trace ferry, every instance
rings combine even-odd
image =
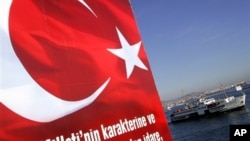
[[[241,96],[236,96],[238,97],[232,96],[228,97],[227,95],[224,99],[219,99],[215,100],[214,98],[206,99],[200,99],[198,103],[195,106],[191,107],[174,110],[171,114],[170,117],[171,122],[175,122],[193,118],[216,113],[219,113],[236,109],[239,109],[245,107],[245,103],[246,95],[244,92],[242,92],[242,87],[240,86],[236,86],[236,90],[241,92],[242,94]]]
[[[205,104],[201,104],[197,106],[190,109],[180,109],[173,112],[170,116],[171,123],[172,122],[174,122],[183,120],[197,117],[204,115],[205,115],[205,112],[207,108]]]
[[[225,92],[226,97],[223,99],[216,100],[215,102],[208,105],[206,106],[208,106],[208,110],[210,113],[223,112],[232,110],[237,109],[239,109],[245,107],[245,104],[246,94],[242,92],[242,87],[240,86],[236,86],[236,91],[240,91],[242,94],[242,95],[237,97],[233,96],[228,97]]]
[[[212,98],[208,99],[201,99],[193,105],[188,103],[186,103],[184,108],[179,108],[178,110],[178,108],[171,113],[170,118],[171,122],[174,122],[183,120],[197,117],[205,115],[207,110],[207,104],[211,104],[209,103],[216,101]]]

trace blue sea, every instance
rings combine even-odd
[[[243,91],[246,95],[246,104],[245,108],[235,111],[228,112],[215,115],[207,117],[203,117],[198,119],[190,120],[174,123],[169,123],[169,127],[171,131],[173,140],[176,141],[229,141],[230,134],[229,130],[231,129],[229,127],[232,123],[233,125],[244,124],[250,124],[250,85],[246,85],[248,86],[244,87]],[[228,96],[233,95],[237,96],[240,93],[235,91],[231,91],[227,94],[230,95]],[[220,94],[218,94],[217,97],[220,97]]]

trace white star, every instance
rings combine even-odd
[[[138,55],[140,49],[141,43],[141,41],[135,44],[131,45],[128,42],[119,30],[120,29],[116,28],[118,35],[122,48],[118,49],[109,49],[107,50],[124,60],[125,62],[127,77],[128,78],[129,78],[135,66],[136,66],[142,69],[147,70],[148,70],[146,66],[145,66],[141,60]]]

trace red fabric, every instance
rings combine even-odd
[[[107,78],[111,78],[110,82],[107,87],[97,99],[91,105],[65,117],[59,119],[48,123],[42,123],[31,121],[22,117],[7,109],[4,105],[0,103],[0,140],[37,140],[56,139],[56,137],[63,136],[65,140],[73,133],[77,133],[81,130],[83,133],[97,129],[100,133],[101,140],[104,140],[101,130],[101,125],[107,126],[115,124],[122,120],[127,119],[127,120],[151,114],[155,116],[156,123],[139,129],[116,136],[106,140],[125,140],[141,138],[147,133],[159,132],[163,140],[171,140],[170,134],[152,75],[145,51],[142,43],[138,56],[149,70],[145,70],[135,67],[130,77],[126,79],[125,61],[119,58],[106,50],[111,49],[122,48],[117,33],[116,28],[118,28],[130,44],[136,44],[141,40],[132,11],[130,4],[128,0],[87,0],[85,1],[95,13],[96,17],[93,13],[77,0],[62,0],[58,1],[54,0],[14,0],[10,9],[9,22],[10,36],[14,51],[17,55],[25,68],[35,81],[46,90],[52,94],[64,100],[79,100],[89,96],[88,94],[93,93]],[[81,140],[85,140],[82,136]]]

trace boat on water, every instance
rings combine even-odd
[[[227,92],[224,92],[225,96],[225,98],[223,99],[216,100],[216,101],[207,105],[209,113],[225,112],[226,111],[237,109],[243,108],[245,105],[246,94],[242,92],[242,87],[240,86],[236,86],[236,91],[239,91],[243,94],[240,96],[236,96],[238,97],[232,96],[229,97],[226,93]]]
[[[236,90],[243,94],[239,96],[227,96],[225,92],[226,97],[222,99],[217,99],[217,100],[213,98],[205,99],[199,99],[198,103],[196,103],[196,105],[191,107],[174,110],[171,114],[170,117],[171,122],[175,122],[184,120],[189,119],[195,118],[206,115],[224,112],[245,107],[245,103],[246,95],[244,92],[242,92],[242,87],[240,86],[236,86]]]
[[[172,122],[174,122],[183,120],[193,118],[200,116],[205,115],[205,112],[207,108],[206,105],[202,104],[201,104],[199,105],[198,105],[189,109],[182,109],[174,111],[170,116],[171,123]]]
[[[225,105],[223,109],[219,111],[222,112],[232,110],[241,108],[245,107],[245,104],[246,94],[242,92],[241,88],[242,89],[241,87],[240,90],[242,93],[242,95],[237,97],[232,96],[225,99],[224,105]]]
[[[237,109],[243,108],[245,106],[245,102],[246,96],[244,93],[242,96],[235,97],[235,96],[228,97],[224,99],[216,100],[215,103],[214,103],[207,105],[208,108],[207,109],[209,113],[225,112],[226,111]]]

